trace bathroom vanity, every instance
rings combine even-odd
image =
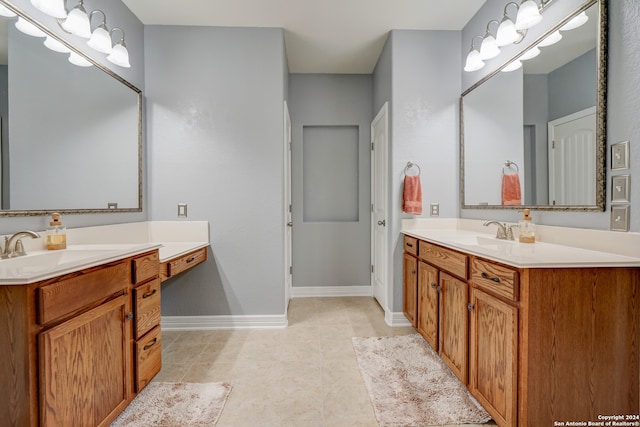
[[[69,230],[68,241],[78,243],[58,251],[29,251],[29,255],[0,261],[0,358],[0,391],[4,402],[0,407],[0,426],[108,426],[161,369],[161,280],[174,276],[206,260],[208,241],[208,223],[136,223],[74,230]]]
[[[599,421],[599,415],[638,415],[640,411],[639,383],[640,373],[640,257],[598,251],[541,242],[529,244],[500,240],[484,231],[464,229],[451,222],[443,227],[403,227],[404,259],[404,310],[407,318],[489,413],[499,426],[550,426],[557,422]]]

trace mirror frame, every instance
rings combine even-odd
[[[462,93],[459,104],[460,128],[460,209],[494,209],[521,210],[525,208],[540,210],[567,211],[605,211],[606,205],[606,152],[607,80],[608,37],[608,12],[606,0],[589,0],[572,13],[560,21],[548,31],[536,39],[526,48]],[[599,19],[597,41],[597,74],[596,119],[596,205],[518,205],[514,206],[494,205],[465,205],[464,168],[464,96],[468,94],[495,75],[512,62],[516,60],[546,37],[560,28],[574,16],[594,5],[598,4],[598,15]]]
[[[130,208],[110,208],[90,209],[54,209],[32,210],[0,210],[0,217],[35,216],[45,216],[55,212],[63,214],[91,214],[114,213],[143,212],[143,161],[142,157],[143,153],[142,130],[143,123],[142,108],[142,91],[134,85],[107,67],[90,57],[66,40],[63,39],[43,24],[31,16],[23,10],[4,0],[0,0],[0,3],[18,15],[30,22],[48,35],[54,38],[71,50],[89,61],[97,68],[131,89],[137,95],[138,129],[137,133],[138,145],[138,181],[137,185],[138,195],[138,206]]]

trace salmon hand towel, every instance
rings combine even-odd
[[[419,175],[405,175],[404,180],[402,208],[403,212],[409,214],[418,215],[422,214],[422,195],[421,184]]]
[[[519,176],[516,172],[515,174],[503,174],[502,179],[502,205],[508,206],[511,205],[521,205],[521,193],[520,180]]]

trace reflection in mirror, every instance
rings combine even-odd
[[[0,112],[2,128],[1,152],[2,208],[0,215],[39,215],[52,210],[68,213],[107,212],[128,212],[141,210],[141,94],[139,90],[106,69],[90,63],[88,67],[73,65],[69,59],[70,54],[56,52],[44,46],[45,38],[31,37],[17,30],[15,26],[16,18],[0,17],[0,60]],[[22,12],[17,10],[20,15],[39,26]]]
[[[463,208],[497,208],[530,206],[542,209],[604,210],[605,174],[604,164],[605,142],[605,98],[606,58],[605,18],[606,6],[595,0],[591,0],[572,15],[559,22],[545,35],[520,56],[505,64],[501,71],[490,75],[463,94],[461,101],[461,199]],[[585,16],[589,19],[577,28],[563,27],[575,16]],[[537,50],[541,52],[532,59],[522,59]]]

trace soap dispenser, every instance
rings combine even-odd
[[[50,224],[46,231],[46,248],[49,250],[57,250],[66,248],[66,228],[60,220],[60,213],[52,213],[52,221],[48,224]]]
[[[530,215],[530,209],[524,209],[522,218],[519,222],[519,242],[524,243],[535,243],[535,226]]]

